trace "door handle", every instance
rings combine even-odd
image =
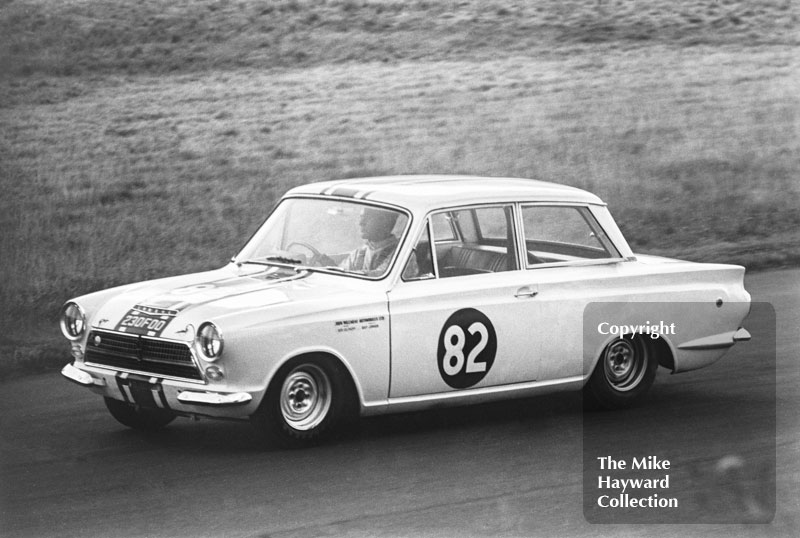
[[[534,287],[530,286],[523,286],[516,291],[515,296],[517,298],[530,298],[534,297],[538,294],[538,290]]]

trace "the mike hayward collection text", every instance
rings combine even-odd
[[[670,476],[667,472],[658,476],[636,477],[617,477],[612,474],[599,474],[598,479],[598,489],[602,492],[609,491],[597,497],[597,505],[603,508],[678,508],[678,498],[661,496],[655,491],[661,491],[662,495],[670,489]],[[670,461],[652,455],[639,458],[635,457],[629,462],[623,459],[615,459],[610,456],[597,457],[601,471],[619,472],[634,471],[669,471],[671,467]]]

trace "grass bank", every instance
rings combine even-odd
[[[511,0],[195,0],[174,0],[166,4],[160,0],[1,0],[0,5],[0,64],[8,74],[80,75],[119,72],[131,74],[286,67],[296,67],[347,62],[387,62],[426,59],[439,60],[482,60],[505,56],[560,53],[563,47],[578,44],[605,45],[619,50],[666,43],[681,46],[732,44],[742,46],[797,44],[798,5],[792,0],[573,0],[541,0],[522,2]]]
[[[583,187],[605,199],[635,250],[699,260],[741,263],[752,269],[800,262],[800,144],[798,137],[798,59],[786,26],[795,14],[790,2],[677,2],[568,2],[315,2],[177,2],[164,12],[158,2],[70,1],[9,2],[0,13],[5,62],[12,67],[0,84],[0,253],[0,325],[0,351],[21,367],[63,363],[66,354],[54,321],[59,307],[68,297],[121,283],[217,267],[228,259],[287,188],[310,181],[375,174],[458,173],[532,177]],[[262,32],[265,21],[309,53],[303,57],[261,55],[247,40]],[[182,59],[175,68],[153,56],[157,42]],[[126,62],[125,53],[137,42],[151,62]],[[184,62],[188,42],[204,49],[198,61]],[[118,29],[105,41],[92,37],[104,25]],[[73,31],[45,37],[58,20]],[[366,31],[370,19],[389,25]],[[392,45],[395,55],[383,58],[381,51]],[[249,19],[260,8],[273,10]],[[236,49],[241,62],[228,61]],[[629,28],[643,28],[640,38]]]

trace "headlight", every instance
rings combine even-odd
[[[221,355],[223,348],[223,342],[222,335],[214,324],[209,321],[200,325],[197,334],[197,341],[201,351],[208,360],[216,360]]]
[[[60,322],[61,330],[65,337],[71,340],[77,340],[83,335],[86,324],[86,318],[84,313],[80,306],[73,302],[69,302],[63,307]]]

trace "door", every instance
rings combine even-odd
[[[528,272],[519,269],[519,250],[515,238],[514,209],[511,204],[456,209],[431,215],[399,282],[389,295],[391,327],[391,371],[390,398],[397,398],[496,386],[536,380],[539,366],[539,355],[537,289]]]
[[[619,287],[625,284],[620,278],[620,264],[623,258],[588,206],[538,203],[520,205],[520,221],[524,243],[524,264],[529,277],[537,286],[537,312],[539,319],[541,364],[538,373],[540,381],[567,379],[586,374],[584,355],[585,331],[592,331],[592,327],[584,327],[584,310],[591,301],[617,300]]]

